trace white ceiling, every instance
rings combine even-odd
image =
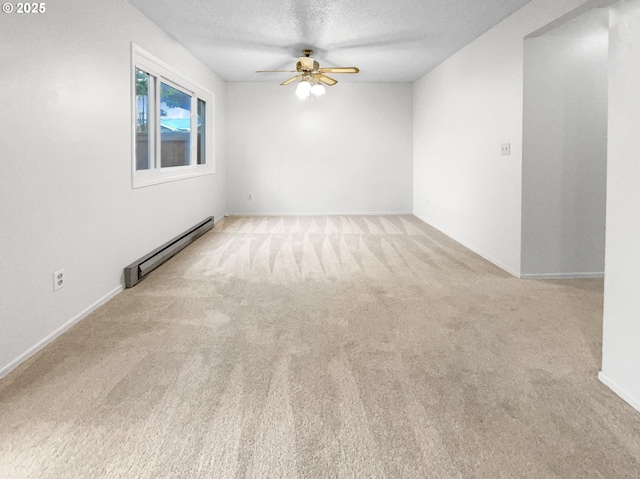
[[[531,0],[220,0],[128,0],[226,81],[282,81],[292,75],[285,73],[256,74],[254,70],[273,69],[293,69],[302,49],[311,48],[315,52],[313,56],[323,66],[358,66],[361,71],[359,75],[339,75],[339,81],[414,82],[454,53]]]

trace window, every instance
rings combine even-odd
[[[212,116],[214,100],[213,93],[191,81],[158,59],[136,46],[132,44],[133,100],[133,121],[134,135],[132,159],[132,184],[135,188],[207,174],[214,173],[213,142],[213,125]]]

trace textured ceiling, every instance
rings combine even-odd
[[[404,82],[415,81],[464,46],[531,0],[219,0],[128,0],[226,81],[283,81],[289,74],[257,74],[254,70],[271,69],[293,69],[302,48],[311,48],[315,52],[313,56],[323,66],[358,66],[361,71],[359,75],[340,75],[339,81]]]

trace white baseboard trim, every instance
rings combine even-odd
[[[245,216],[266,217],[281,216],[285,217],[298,216],[384,216],[401,215],[405,216],[414,214],[410,212],[302,212],[298,213],[284,212],[276,213],[231,213],[230,216],[237,216],[241,217]]]
[[[515,271],[503,264],[499,261],[493,258],[489,255],[467,243],[456,238],[450,235],[446,232],[430,223],[425,219],[414,213],[412,214],[422,221],[463,246],[508,273],[517,278],[520,278],[520,273]]]
[[[605,385],[609,388],[622,399],[639,412],[640,412],[640,399],[636,398],[627,392],[613,381],[609,378],[608,378],[602,371],[598,373],[598,379]]]
[[[531,274],[521,274],[519,278],[523,279],[535,280],[540,279],[583,279],[604,278],[604,272],[588,272],[586,273],[553,273]]]
[[[119,285],[89,306],[51,333],[37,343],[5,366],[0,369],[0,379],[2,379],[26,360],[31,357],[88,315],[124,290],[124,285]]]

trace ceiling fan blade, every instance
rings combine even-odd
[[[256,71],[256,73],[272,73],[281,72],[294,73],[297,71],[295,70],[266,70],[262,71]]]
[[[356,67],[329,67],[327,68],[320,68],[318,71],[321,73],[348,74],[355,74],[359,73],[359,69]]]
[[[338,81],[334,79],[322,74],[323,73],[318,73],[313,75],[313,77],[317,79],[321,82],[329,86],[334,86],[337,82]]]
[[[281,83],[282,87],[283,86],[287,85],[302,77],[301,73]]]

